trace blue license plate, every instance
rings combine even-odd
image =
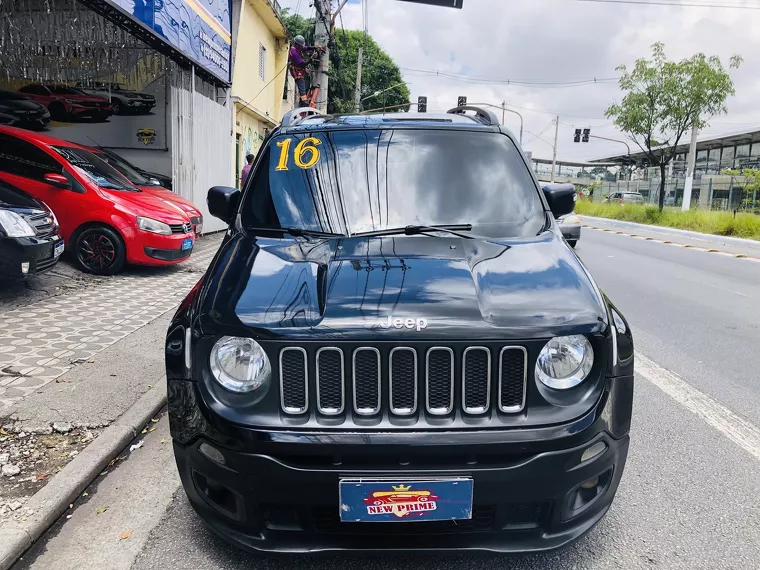
[[[54,257],[58,257],[63,253],[64,249],[64,242],[62,239],[61,241],[54,245]]]
[[[342,522],[409,522],[472,519],[472,507],[473,480],[461,479],[418,481],[371,481],[346,479],[340,480],[339,486],[340,496],[340,518]]]
[[[192,238],[188,238],[183,240],[181,246],[181,250],[186,250],[191,249],[193,245],[193,241]]]

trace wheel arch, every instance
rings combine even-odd
[[[81,233],[87,229],[95,227],[105,227],[115,232],[119,236],[126,251],[127,245],[127,241],[122,231],[114,225],[107,222],[96,220],[88,221],[81,224],[72,231],[69,243],[73,246]]]

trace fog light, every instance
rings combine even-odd
[[[585,482],[581,485],[581,488],[586,489],[593,489],[597,487],[599,482],[599,478],[595,476],[595,478],[589,480]]]
[[[30,262],[22,262],[21,265],[21,270],[22,274],[28,274],[29,272],[30,266]]]
[[[219,464],[224,465],[225,463],[225,459],[222,453],[217,449],[210,445],[206,443],[202,443],[199,447],[199,451],[205,456],[211,460]]]
[[[603,441],[599,441],[585,450],[581,457],[581,462],[585,462],[592,459],[602,453],[607,449],[607,445]]]

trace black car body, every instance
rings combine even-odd
[[[171,190],[172,182],[172,178],[165,175],[144,170],[130,162],[112,150],[102,147],[96,147],[96,149],[106,155],[110,160],[114,161],[114,166],[121,171],[134,171],[145,180],[129,178],[135,184],[139,186],[159,186]]]
[[[21,94],[17,92],[4,89],[0,89],[0,124],[33,130],[41,130],[51,122],[50,114],[46,107],[33,101]]]
[[[53,267],[58,261],[63,249],[63,240],[58,234],[58,223],[53,213],[45,204],[19,189],[0,180],[0,279],[24,279],[41,273]]]
[[[582,536],[604,517],[617,489],[627,457],[633,393],[633,347],[631,330],[560,235],[554,217],[572,212],[575,191],[540,187],[515,139],[489,112],[459,107],[447,113],[333,117],[296,109],[266,138],[244,190],[212,188],[207,199],[211,213],[229,222],[231,227],[209,269],[178,309],[166,337],[166,356],[170,422],[177,465],[190,503],[215,533],[243,548],[276,552],[431,550],[539,551],[560,547]],[[454,224],[443,230],[422,225]]]

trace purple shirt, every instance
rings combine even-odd
[[[250,164],[246,164],[243,168],[241,174],[241,187],[244,186],[251,169],[252,165]]]

